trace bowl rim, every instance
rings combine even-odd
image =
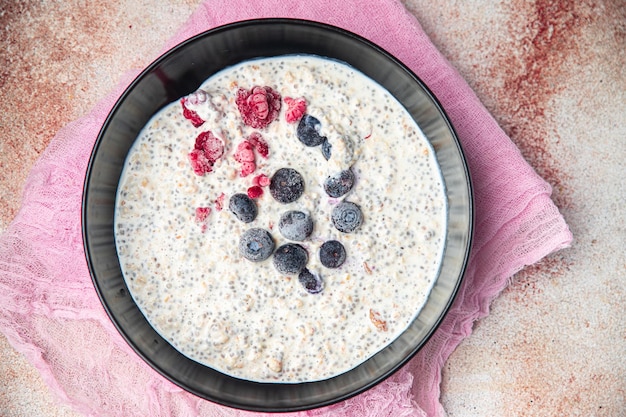
[[[392,375],[413,358],[430,339],[442,323],[454,301],[465,275],[471,251],[474,231],[474,212],[473,187],[466,157],[457,134],[448,116],[440,102],[423,81],[407,66],[384,49],[362,36],[345,29],[328,24],[310,20],[289,18],[256,18],[229,23],[212,28],[197,34],[177,44],[161,54],[140,72],[124,90],[110,110],[98,134],[91,153],[85,176],[82,199],[81,218],[84,251],[91,278],[101,303],[109,318],[125,341],[140,357],[163,377],[187,391],[199,397],[224,406],[251,411],[272,412],[287,412],[302,411],[327,406],[350,398],[370,389]],[[167,373],[148,355],[136,346],[128,331],[119,322],[109,305],[99,282],[89,243],[89,217],[87,201],[94,167],[94,159],[103,143],[108,128],[123,103],[136,87],[142,82],[143,78],[152,72],[170,56],[202,38],[218,33],[249,26],[278,25],[297,24],[335,33],[343,37],[349,38],[370,48],[401,69],[421,88],[441,117],[451,135],[460,159],[468,193],[468,217],[466,242],[457,280],[441,313],[420,343],[409,354],[389,369],[358,388],[335,397],[294,406],[252,406],[216,397],[175,379]],[[269,383],[245,381],[253,384],[279,386],[284,383]],[[303,385],[319,383],[324,381],[315,381],[286,385]]]

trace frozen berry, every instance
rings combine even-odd
[[[346,252],[344,247],[339,241],[335,240],[330,240],[322,244],[319,250],[319,255],[320,261],[325,267],[330,268],[337,268],[341,266],[344,262],[346,258]]]
[[[281,107],[281,98],[280,94],[268,86],[263,87],[259,86],[254,86],[250,91],[240,87],[237,93],[236,104],[245,124],[254,128],[264,128],[277,118]]]
[[[307,105],[306,100],[302,97],[299,98],[285,97],[284,100],[287,107],[285,114],[285,118],[286,122],[290,123],[294,123],[301,119],[306,111]]]
[[[247,139],[247,140],[251,145],[263,158],[267,159],[269,154],[269,148],[268,144],[259,132],[252,132]]]
[[[359,206],[354,203],[346,201],[342,201],[333,208],[331,215],[332,222],[336,229],[342,232],[347,233],[353,232],[355,230],[360,227],[363,221],[363,216]]]
[[[294,169],[290,168],[281,168],[272,176],[269,187],[271,195],[279,202],[285,204],[293,202],[297,200],[301,196],[304,191],[304,180],[300,173]]]
[[[215,204],[215,208],[217,211],[221,211],[223,208],[223,203],[225,198],[225,194],[222,192],[216,199],[214,203]]]
[[[282,214],[278,225],[280,233],[287,239],[295,241],[302,241],[309,237],[313,229],[313,222],[311,216],[307,213],[301,211],[291,210],[293,211],[288,211]]]
[[[206,173],[212,172],[213,166],[218,159],[223,155],[224,149],[224,143],[211,132],[207,131],[199,134],[195,142],[194,149],[189,154],[189,159],[195,174],[202,176]]]
[[[240,239],[239,248],[241,255],[245,258],[251,261],[256,262],[262,261],[270,257],[274,250],[275,244],[270,233],[267,230],[258,228],[252,228],[243,233]]]
[[[274,251],[273,262],[275,267],[281,274],[298,274],[304,269],[308,261],[308,255],[305,249],[301,246],[297,244],[288,243],[281,246]]]
[[[332,150],[332,144],[326,139],[321,143],[321,148],[322,154],[327,161],[331,158]]]
[[[195,211],[195,218],[197,222],[202,222],[206,220],[210,214],[211,212],[211,208],[209,207],[197,207]]]
[[[241,221],[245,223],[249,223],[253,221],[256,217],[258,212],[256,204],[248,195],[240,193],[233,195],[230,199],[229,204],[229,208],[232,213]]]
[[[187,99],[183,97],[180,101],[183,109],[183,116],[191,122],[194,127],[200,127],[205,121],[193,110],[189,109],[186,105]]]
[[[234,159],[241,164],[240,176],[245,177],[255,171],[256,167],[255,158],[252,146],[249,141],[243,140],[238,146],[234,154]]]
[[[253,178],[253,185],[264,187],[268,186],[270,183],[270,179],[264,174],[259,174]]]
[[[347,169],[335,175],[328,177],[325,181],[323,185],[325,191],[330,197],[337,198],[342,196],[349,192],[352,188],[354,184],[355,180],[355,176],[351,169]]]
[[[261,197],[263,194],[263,190],[260,186],[256,185],[252,185],[254,186],[249,187],[247,191],[247,194],[249,198],[255,199]]]
[[[299,140],[305,145],[310,147],[317,146],[323,143],[326,138],[320,135],[321,126],[321,122],[316,118],[308,114],[305,114],[300,121],[297,127],[296,133]]]
[[[323,289],[323,282],[322,278],[318,275],[311,273],[306,267],[298,274],[298,280],[306,290],[308,292],[311,294],[315,294],[320,293]]]

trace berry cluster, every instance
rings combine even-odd
[[[249,90],[242,88],[237,91],[237,96],[235,101],[241,115],[245,124],[254,128],[261,129],[266,127],[277,118],[281,108],[281,95],[269,86],[255,86]]]
[[[302,245],[293,242],[302,242],[310,236],[313,230],[313,220],[308,213],[296,210],[288,210],[281,215],[278,225],[279,231],[283,237],[291,242],[274,249],[274,241],[270,245],[271,234],[267,231],[260,232],[261,229],[253,229],[255,238],[251,239],[247,233],[243,236],[240,245],[240,250],[245,258],[251,260],[265,260],[273,254],[273,264],[281,274],[297,274],[299,281],[308,292],[314,294],[323,291],[323,280],[321,276],[310,271],[306,266],[308,262],[308,253]],[[270,193],[275,200],[283,204],[295,202],[304,192],[304,179],[300,173],[292,168],[282,168],[277,170],[269,181]],[[333,208],[331,218],[333,226],[342,233],[349,233],[358,229],[364,220],[359,205],[344,199]],[[327,144],[327,150],[331,149],[330,143],[321,133],[322,123],[316,118],[304,113],[297,129],[297,138],[307,146],[317,146]],[[345,196],[355,185],[355,177],[352,169],[346,169],[326,179],[323,184],[324,190],[330,198],[339,198]],[[319,250],[319,259],[323,266],[329,268],[339,268],[346,261],[346,250],[342,243],[337,240],[330,240],[323,243]],[[263,257],[256,256],[260,248],[264,248]],[[325,158],[330,159],[329,150]]]
[[[274,239],[269,231],[261,228],[251,228],[241,235],[238,249],[244,258],[253,262],[264,261],[273,255],[273,265],[280,274],[297,275],[300,283],[310,294],[320,293],[324,286],[322,277],[306,268],[309,258],[307,250],[299,242],[303,242],[313,233],[313,220],[309,213],[297,210],[287,210],[279,217],[278,228],[280,234],[290,242],[276,248]],[[269,179],[265,174],[256,175],[246,193],[236,193],[229,198],[228,209],[242,223],[252,223],[258,215],[257,199],[263,194],[263,187],[268,187],[273,198],[281,204],[289,204],[298,200],[304,192],[304,177],[292,167],[279,168]],[[278,117],[281,107],[281,95],[270,87],[255,86],[249,90],[239,88],[235,101],[244,124],[255,129],[263,129]],[[285,97],[285,122],[297,123],[296,136],[306,147],[320,147],[323,155],[328,161],[332,153],[332,145],[322,133],[322,124],[318,118],[306,113],[307,105],[305,98]],[[224,154],[224,143],[211,132],[207,131],[199,134],[189,158],[194,171],[198,176],[211,172],[215,163]],[[255,131],[237,145],[233,157],[240,165],[240,177],[246,177],[256,170],[255,152],[265,159],[269,157],[269,146],[261,134]],[[359,206],[344,199],[333,207],[331,215],[332,224],[339,232],[348,233],[355,231],[363,223],[363,216]],[[355,177],[352,169],[347,169],[325,179],[323,186],[326,194],[332,198],[344,197],[355,185]],[[339,240],[329,240],[322,244],[319,250],[319,260],[325,268],[338,268],[346,261],[346,249]],[[187,101],[192,104],[206,101],[206,96],[197,94],[181,99],[183,116],[198,128],[205,122],[197,113],[186,106]],[[207,206],[196,209],[196,221],[204,223],[211,211]],[[215,210],[221,210],[225,196],[223,192],[215,201]]]

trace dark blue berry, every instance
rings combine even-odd
[[[282,274],[299,274],[305,267],[308,261],[308,255],[305,249],[301,245],[289,243],[281,246],[274,252],[273,260],[275,268]]]
[[[316,118],[306,113],[301,119],[297,127],[297,136],[300,141],[307,146],[312,147],[320,145],[326,138],[320,135],[321,126],[321,122]]]
[[[332,152],[332,144],[326,139],[322,142],[321,147],[322,155],[324,156],[326,160],[329,160],[331,156]]]
[[[331,197],[337,198],[342,196],[349,192],[352,188],[354,184],[355,180],[355,176],[351,169],[347,169],[326,179],[323,185],[325,192]]]
[[[245,194],[241,193],[233,195],[230,199],[229,204],[229,210],[241,221],[245,223],[249,223],[253,221],[256,217],[258,213],[257,207],[255,202]]]
[[[315,294],[320,293],[323,289],[323,282],[321,277],[312,273],[306,268],[305,268],[299,273],[298,278],[299,282],[301,283],[308,293]]]
[[[339,241],[333,240],[329,240],[322,244],[319,250],[319,255],[320,261],[325,267],[330,268],[337,268],[341,266],[345,261],[346,257],[346,252],[344,247]]]
[[[252,228],[243,233],[240,239],[239,248],[241,255],[245,258],[251,261],[256,262],[262,261],[270,257],[274,250],[275,244],[270,233],[267,230],[258,228]]]
[[[309,237],[313,229],[313,222],[311,216],[307,213],[301,211],[291,210],[293,211],[288,211],[282,214],[278,224],[278,227],[281,234],[287,239],[295,241],[302,241]]]
[[[333,208],[331,215],[332,222],[336,229],[342,232],[347,233],[353,232],[355,230],[360,227],[363,221],[363,216],[359,206],[354,203],[346,201],[342,201]]]
[[[304,180],[300,173],[294,169],[290,168],[281,168],[272,176],[269,187],[271,195],[279,202],[285,204],[295,201],[301,196],[304,191]]]

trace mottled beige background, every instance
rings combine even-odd
[[[516,275],[500,298],[493,303],[490,316],[476,324],[474,333],[454,353],[445,367],[441,398],[449,416],[626,416],[626,209],[626,69],[626,1],[510,0],[403,0],[438,47],[458,69],[532,165],[554,188],[554,198],[576,236],[573,246]],[[21,189],[30,167],[60,127],[86,113],[102,97],[109,92],[128,68],[143,67],[155,58],[165,42],[194,10],[200,0],[22,1],[0,0],[0,231],[6,227],[19,209]],[[75,412],[56,402],[34,368],[0,336],[0,416],[76,416]]]

